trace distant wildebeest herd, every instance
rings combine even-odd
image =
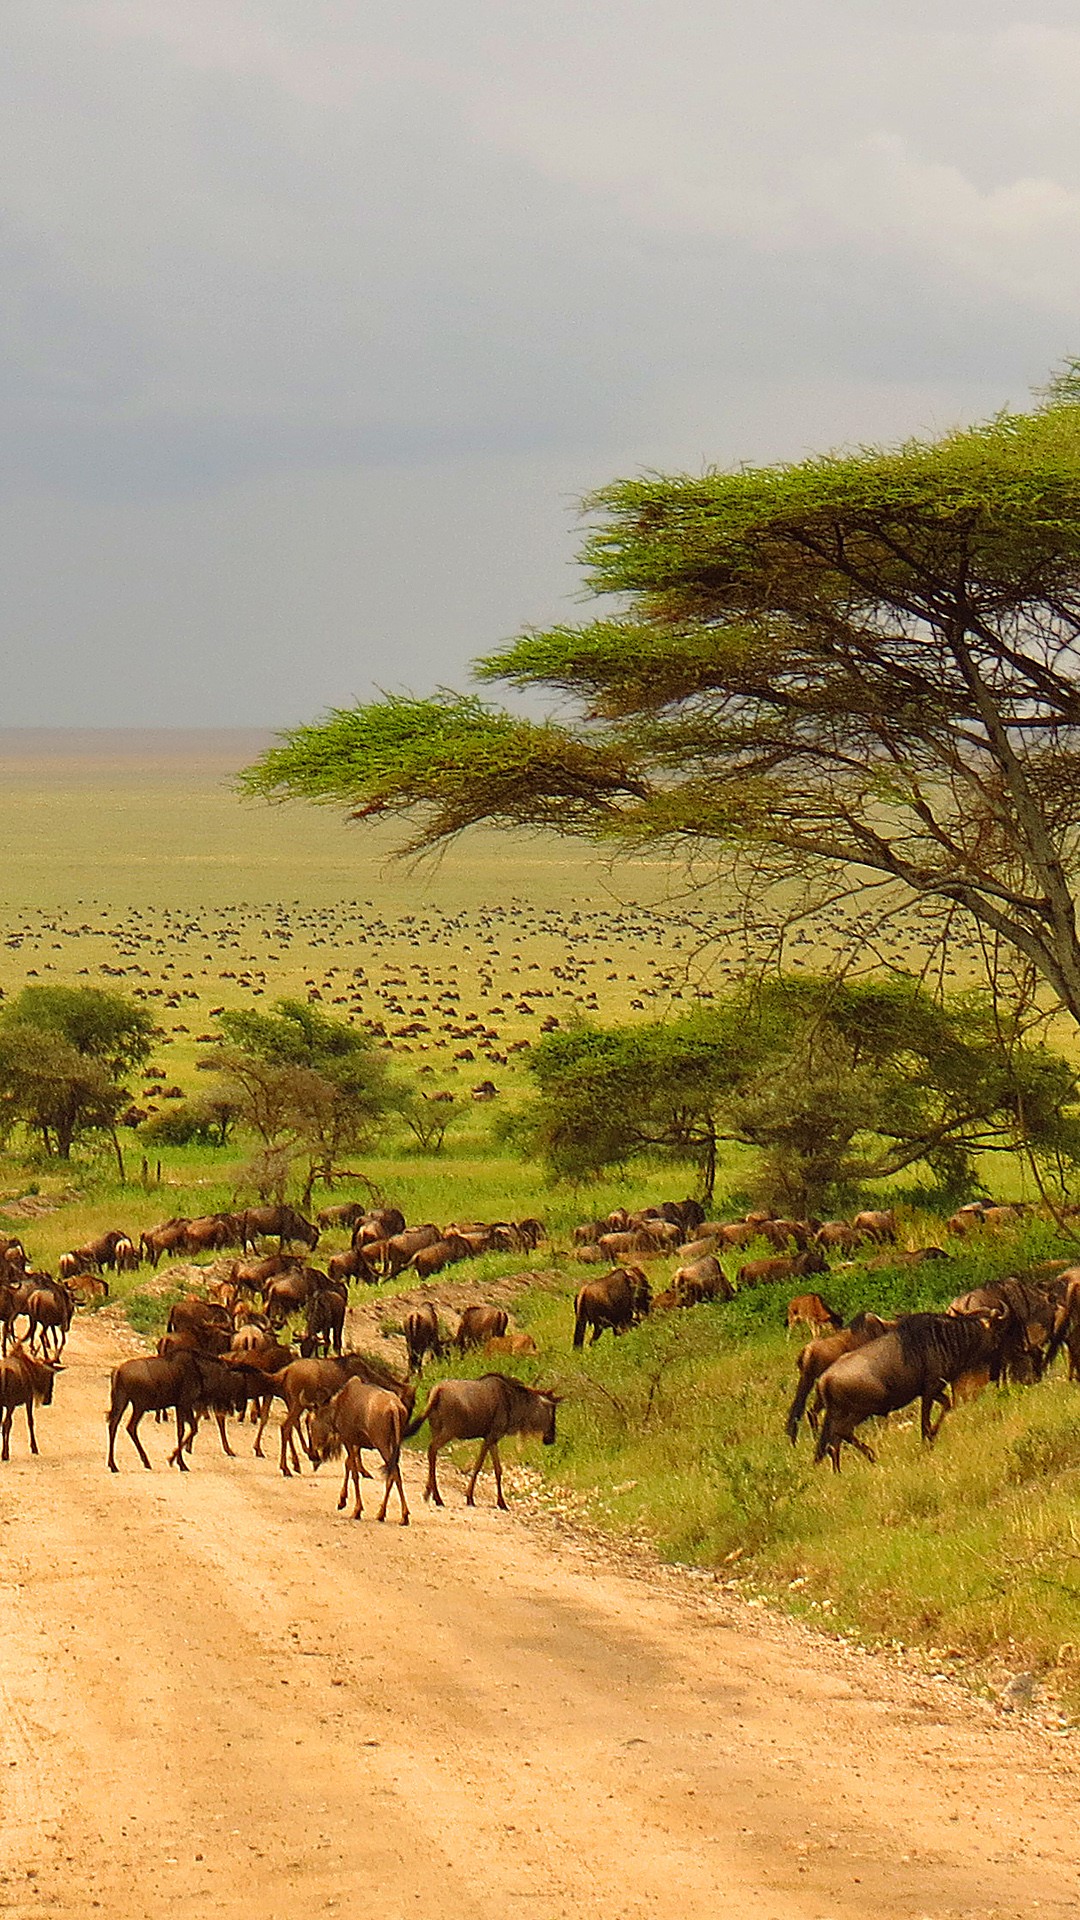
[[[124,1362],[113,1371],[108,1412],[108,1467],[116,1472],[115,1439],[123,1421],[141,1462],[150,1466],[138,1429],[146,1413],[176,1415],[176,1443],[169,1460],[184,1472],[201,1420],[215,1421],[224,1453],[233,1456],[226,1421],[252,1419],[258,1458],[271,1410],[281,1404],[279,1467],[286,1478],[300,1469],[298,1442],[314,1466],[344,1454],[343,1508],[352,1489],[359,1518],[365,1447],[379,1453],[386,1481],[380,1520],[396,1487],[403,1525],[409,1518],[399,1469],[401,1443],[429,1422],[427,1496],[440,1504],[435,1456],[451,1439],[480,1439],[481,1449],[466,1494],[471,1505],[480,1468],[490,1455],[499,1506],[505,1505],[498,1445],[510,1433],[535,1433],[553,1442],[558,1395],[497,1372],[436,1385],[422,1414],[416,1414],[414,1378],[451,1346],[497,1358],[537,1354],[533,1337],[512,1328],[504,1306],[468,1304],[449,1334],[433,1300],[411,1305],[402,1318],[408,1370],[402,1374],[370,1354],[345,1351],[344,1334],[351,1280],[367,1285],[411,1270],[427,1280],[445,1267],[487,1251],[534,1251],[545,1233],[542,1221],[408,1225],[400,1208],[327,1207],[314,1223],[284,1205],[161,1223],[135,1238],[117,1229],[61,1257],[59,1278],[33,1269],[19,1240],[0,1241],[0,1436],[6,1461],[14,1410],[23,1406],[34,1453],[34,1404],[49,1404],[76,1302],[108,1290],[102,1273],[131,1271],[144,1259],[238,1249],[238,1259],[218,1264],[204,1292],[175,1301],[156,1352]],[[956,1296],[945,1310],[889,1316],[864,1309],[846,1325],[818,1291],[797,1292],[788,1301],[787,1326],[812,1335],[801,1350],[786,1432],[795,1444],[805,1418],[814,1433],[816,1459],[838,1466],[845,1444],[874,1459],[859,1431],[864,1422],[919,1402],[922,1437],[932,1442],[948,1409],[996,1380],[1029,1385],[1066,1349],[1071,1377],[1080,1378],[1080,1268],[1060,1262]],[[586,1263],[620,1261],[581,1285],[574,1300],[573,1347],[628,1332],[651,1315],[731,1300],[749,1288],[785,1286],[829,1273],[829,1257],[864,1250],[882,1267],[948,1260],[942,1246],[900,1248],[895,1212],[883,1209],[825,1222],[751,1213],[739,1220],[708,1221],[699,1202],[686,1200],[614,1213],[574,1229],[574,1254]],[[1024,1209],[979,1201],[953,1215],[945,1229],[958,1238],[1018,1224]],[[316,1269],[307,1257],[331,1228],[349,1234],[349,1246]],[[666,1254],[679,1262],[666,1287],[655,1295],[641,1263]],[[721,1255],[750,1251],[756,1239],[772,1251],[725,1270]],[[284,1330],[296,1322],[296,1346]]]

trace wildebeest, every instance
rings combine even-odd
[[[261,1375],[271,1394],[284,1400],[286,1412],[281,1430],[280,1467],[285,1478],[290,1476],[289,1458],[291,1453],[294,1471],[300,1472],[294,1437],[302,1415],[325,1403],[352,1377],[363,1378],[394,1393],[410,1411],[415,1396],[410,1383],[400,1380],[382,1363],[362,1354],[346,1354],[340,1357],[298,1359],[271,1376]],[[227,1364],[242,1371],[245,1365],[245,1356],[229,1355]],[[264,1416],[256,1441],[255,1452],[261,1453],[260,1444],[266,1421]]]
[[[43,1359],[59,1360],[62,1356],[73,1313],[74,1301],[66,1287],[54,1280],[32,1290],[27,1304],[29,1320],[28,1346],[33,1350],[40,1332],[41,1352]]]
[[[332,1205],[319,1211],[315,1220],[321,1230],[336,1227],[352,1229],[365,1218],[365,1208],[362,1202],[354,1201]]]
[[[639,1323],[649,1312],[651,1305],[651,1290],[642,1269],[635,1267],[617,1267],[606,1275],[585,1283],[576,1296],[573,1344],[576,1349],[583,1346],[587,1329],[592,1328],[592,1344],[596,1343],[603,1331],[609,1328],[615,1337]]]
[[[855,1317],[847,1328],[813,1339],[802,1348],[797,1358],[798,1385],[786,1419],[786,1432],[793,1445],[797,1443],[799,1426],[815,1386],[829,1367],[843,1355],[857,1350],[891,1329],[895,1323],[870,1312],[862,1312]],[[812,1430],[816,1431],[817,1424],[816,1415],[810,1411],[807,1415]]]
[[[15,1410],[21,1405],[25,1410],[31,1454],[39,1454],[32,1412],[36,1404],[51,1405],[57,1362],[36,1358],[17,1342],[11,1352],[0,1359],[0,1460],[7,1462],[10,1458],[10,1435]]]
[[[276,1236],[279,1241],[279,1250],[283,1251],[287,1242],[297,1241],[313,1250],[319,1241],[319,1228],[313,1223],[308,1221],[292,1207],[287,1205],[268,1205],[245,1210],[238,1218],[242,1249],[256,1251],[259,1238]]]
[[[441,1271],[444,1267],[470,1257],[474,1250],[462,1234],[448,1232],[445,1236],[415,1251],[410,1263],[422,1279]]]
[[[320,1287],[309,1294],[306,1304],[306,1321],[304,1338],[301,1344],[301,1355],[318,1354],[320,1346],[325,1356],[331,1349],[340,1357],[347,1301],[334,1287]]]
[[[796,1255],[749,1262],[739,1268],[736,1278],[738,1288],[772,1284],[780,1281],[822,1274],[828,1271],[827,1262],[819,1246],[814,1246]]]
[[[735,1292],[716,1255],[705,1255],[678,1268],[673,1275],[670,1285],[680,1304],[686,1306],[696,1305],[719,1300],[732,1300],[735,1296]]]
[[[355,1278],[365,1285],[374,1285],[378,1283],[379,1275],[359,1245],[346,1251],[332,1256],[327,1263],[327,1271],[330,1278],[344,1280]]]
[[[972,1290],[954,1299],[947,1310],[952,1314],[998,1313],[1002,1316],[998,1363],[990,1377],[997,1380],[1003,1376],[1016,1384],[1028,1385],[1042,1377],[1056,1317],[1056,1305],[1048,1288],[1012,1276]]]
[[[895,1213],[892,1209],[862,1211],[856,1214],[852,1223],[854,1227],[867,1237],[881,1244],[885,1243],[892,1244],[897,1240],[897,1225]]]
[[[455,1440],[480,1439],[482,1444],[466,1491],[466,1504],[473,1505],[476,1482],[486,1456],[490,1453],[496,1481],[497,1505],[506,1511],[498,1443],[510,1434],[539,1434],[546,1445],[555,1441],[557,1397],[499,1373],[488,1373],[475,1380],[446,1380],[435,1385],[424,1411],[406,1426],[404,1438],[413,1436],[427,1420],[429,1426],[428,1479],[424,1497],[442,1506],[436,1475],[436,1458],[442,1447]]]
[[[443,1238],[440,1229],[431,1222],[389,1236],[384,1243],[384,1271],[388,1277],[395,1277],[406,1268],[420,1250],[433,1245]]]
[[[353,1228],[353,1245],[384,1241],[406,1230],[405,1214],[398,1208],[386,1207],[373,1210],[365,1214]]]
[[[835,1471],[839,1471],[841,1448],[849,1443],[873,1463],[874,1455],[855,1430],[865,1419],[897,1410],[920,1399],[922,1440],[931,1444],[950,1405],[947,1390],[952,1381],[981,1365],[993,1367],[1000,1353],[1003,1310],[990,1315],[959,1315],[920,1313],[902,1316],[894,1330],[854,1352],[843,1355],[829,1367],[817,1382],[824,1413],[815,1451],[815,1462],[831,1457]],[[935,1405],[942,1409],[935,1425],[931,1415]]]
[[[200,1383],[193,1352],[181,1350],[167,1357],[153,1356],[139,1357],[121,1363],[112,1373],[108,1426],[108,1468],[113,1472],[119,1471],[115,1459],[115,1436],[124,1413],[130,1407],[131,1413],[126,1427],[144,1467],[149,1471],[151,1464],[139,1438],[138,1430],[142,1417],[149,1411],[176,1410],[177,1445],[169,1460],[183,1471],[188,1470],[182,1453],[189,1429],[194,1434],[196,1423],[195,1409]]]
[[[144,1231],[140,1236],[140,1247],[142,1258],[155,1270],[162,1254],[182,1251],[184,1244],[184,1237],[188,1223],[185,1218],[176,1218]]]
[[[198,1338],[209,1329],[231,1335],[232,1323],[227,1310],[223,1307],[195,1296],[186,1296],[174,1303],[170,1310],[167,1322],[167,1332],[172,1333],[191,1333]]]
[[[442,1358],[443,1346],[437,1311],[433,1304],[426,1302],[406,1313],[403,1328],[407,1348],[409,1372],[421,1372],[426,1358],[429,1353],[436,1359]]]
[[[539,1347],[531,1335],[525,1332],[516,1332],[494,1337],[485,1342],[483,1351],[486,1356],[504,1355],[511,1356],[535,1356],[539,1354]]]
[[[391,1489],[397,1487],[401,1511],[401,1526],[410,1523],[400,1469],[400,1451],[408,1415],[402,1400],[392,1392],[354,1377],[312,1415],[309,1438],[309,1451],[314,1468],[345,1451],[345,1477],[338,1503],[339,1512],[347,1505],[350,1479],[355,1489],[354,1520],[362,1517],[361,1479],[362,1469],[361,1452],[366,1447],[379,1452],[384,1464],[385,1492],[377,1520],[385,1521]]]
[[[481,1305],[474,1305],[463,1309],[453,1341],[461,1354],[472,1348],[481,1346],[487,1339],[505,1334],[509,1324],[509,1316],[504,1308]]]
[[[826,1327],[839,1331],[843,1325],[842,1317],[826,1305],[820,1294],[810,1293],[797,1296],[789,1302],[786,1325],[789,1332],[800,1326],[806,1327],[814,1336],[820,1335]]]

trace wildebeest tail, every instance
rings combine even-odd
[[[587,1315],[583,1307],[579,1305],[576,1311],[575,1325],[572,1345],[576,1349],[583,1348],[588,1322]]]
[[[794,1446],[797,1442],[799,1429],[814,1382],[810,1369],[807,1368],[801,1372],[797,1389],[789,1410],[786,1423],[787,1435]]]
[[[815,1464],[820,1464],[825,1458],[832,1443],[832,1422],[830,1409],[826,1406],[817,1438],[814,1457]]]
[[[431,1403],[429,1398],[428,1405],[407,1424],[401,1436],[402,1440],[413,1436],[418,1432],[425,1422]]]

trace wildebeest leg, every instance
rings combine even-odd
[[[466,1504],[470,1506],[474,1505],[474,1494],[477,1480],[490,1446],[494,1458],[495,1448],[486,1436],[482,1442],[480,1450],[466,1493]]]
[[[950,1402],[946,1390],[939,1389],[935,1392],[924,1394],[921,1413],[921,1428],[922,1440],[931,1445],[936,1438],[946,1415],[951,1409]],[[935,1404],[940,1404],[941,1411],[935,1424],[932,1416]]]
[[[360,1447],[348,1449],[347,1458],[347,1472],[351,1471],[355,1494],[355,1506],[352,1518],[359,1520],[362,1516],[362,1503],[360,1481]]]
[[[5,1462],[9,1460],[10,1454],[10,1436],[13,1413],[13,1408],[4,1408],[2,1423],[2,1447],[0,1447],[0,1460]]]
[[[226,1428],[226,1415],[220,1410],[215,1412],[215,1418],[219,1433],[223,1453],[228,1457],[235,1458],[235,1454],[229,1443]]]
[[[130,1418],[127,1424],[127,1430],[134,1444],[144,1468],[151,1471],[151,1462],[146,1454],[138,1435],[138,1427],[143,1413],[133,1405]]]
[[[351,1458],[347,1452],[346,1457],[344,1479],[338,1502],[338,1511],[343,1511],[347,1505],[351,1476]]]
[[[287,1448],[292,1443],[293,1458],[296,1462],[296,1451],[293,1439],[293,1416],[287,1412],[281,1428],[280,1445],[280,1471],[286,1477],[290,1477],[290,1469],[287,1456]],[[299,1467],[297,1462],[296,1470],[298,1473]]]
[[[391,1490],[396,1485],[401,1509],[401,1525],[409,1525],[409,1513],[404,1493],[399,1459],[392,1472],[387,1469],[384,1497],[381,1509],[377,1517],[380,1522],[385,1521]]]
[[[424,1495],[425,1501],[432,1498],[437,1506],[441,1507],[444,1503],[437,1487],[436,1470],[436,1462],[438,1447],[433,1441],[428,1450],[428,1480]]]
[[[501,1461],[497,1444],[493,1442],[490,1446],[490,1454],[495,1476],[497,1496],[496,1505],[503,1510],[508,1510],[508,1506],[503,1494],[501,1467]]]
[[[876,1464],[876,1455],[870,1447],[856,1435],[844,1436],[854,1448],[858,1451],[872,1464]]]
[[[176,1464],[181,1471],[189,1471],[184,1456],[186,1427],[190,1419],[191,1425],[191,1440],[193,1440],[197,1425],[194,1415],[184,1411],[178,1402],[176,1409],[177,1445],[170,1457],[170,1464]]]
[[[256,1457],[263,1458],[262,1441],[269,1419],[273,1401],[273,1393],[268,1393],[261,1403],[259,1429],[255,1441],[253,1450]]]
[[[31,1454],[37,1455],[39,1451],[36,1438],[33,1415],[33,1398],[32,1394],[26,1399],[25,1406]]]

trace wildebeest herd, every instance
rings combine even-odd
[[[490,1248],[534,1248],[544,1230],[539,1220],[408,1229],[400,1209],[366,1210],[358,1205],[328,1209],[316,1225],[288,1207],[269,1207],[194,1221],[169,1221],[134,1239],[117,1229],[63,1257],[64,1279],[31,1269],[23,1243],[11,1237],[0,1246],[0,1436],[6,1461],[14,1412],[25,1409],[31,1452],[38,1453],[33,1407],[51,1402],[80,1283],[99,1282],[103,1270],[117,1272],[145,1257],[154,1268],[163,1253],[216,1251],[232,1245],[256,1257],[234,1261],[226,1277],[174,1304],[155,1353],[124,1361],[111,1373],[106,1464],[116,1473],[115,1441],[122,1421],[144,1467],[151,1467],[138,1430],[145,1415],[175,1415],[176,1439],[169,1461],[184,1472],[202,1419],[216,1422],[223,1452],[233,1458],[227,1419],[258,1421],[254,1450],[258,1457],[271,1408],[281,1402],[280,1467],[286,1477],[299,1470],[298,1437],[314,1467],[345,1453],[345,1480],[338,1507],[355,1491],[354,1517],[361,1517],[362,1451],[372,1448],[382,1459],[386,1490],[378,1518],[385,1518],[390,1492],[398,1491],[402,1525],[409,1517],[400,1471],[401,1440],[429,1424],[427,1496],[442,1506],[435,1465],[438,1452],[451,1441],[477,1439],[482,1443],[465,1495],[471,1506],[479,1473],[490,1457],[499,1507],[505,1507],[499,1443],[510,1434],[531,1433],[554,1442],[557,1396],[495,1371],[470,1380],[438,1382],[423,1412],[416,1413],[412,1379],[430,1353],[440,1358],[448,1341],[433,1306],[405,1316],[408,1373],[403,1377],[375,1356],[342,1350],[349,1275],[373,1282],[412,1263],[424,1273]],[[460,1352],[484,1346],[494,1354],[537,1351],[529,1335],[508,1332],[509,1316],[500,1306],[469,1305],[451,1338]],[[321,1272],[287,1249],[298,1242],[312,1252],[323,1227],[348,1228],[353,1246]],[[304,1326],[297,1349],[279,1339],[292,1315],[303,1312]],[[259,1255],[263,1236],[278,1238],[277,1252]]]
[[[413,1380],[451,1345],[497,1357],[538,1353],[532,1337],[513,1328],[502,1305],[470,1303],[450,1335],[431,1300],[411,1305],[402,1320],[408,1371],[343,1346],[350,1280],[368,1284],[412,1270],[423,1279],[484,1251],[534,1250],[546,1231],[541,1220],[409,1225],[400,1209],[351,1203],[325,1209],[314,1223],[283,1206],[160,1223],[138,1239],[115,1229],[62,1257],[59,1278],[32,1268],[20,1240],[0,1242],[0,1437],[6,1461],[14,1411],[24,1408],[32,1452],[37,1452],[33,1406],[50,1403],[76,1302],[107,1286],[102,1276],[171,1255],[239,1250],[201,1292],[175,1301],[155,1353],[125,1361],[113,1371],[108,1412],[108,1467],[117,1472],[116,1437],[123,1422],[143,1466],[151,1465],[138,1431],[145,1414],[176,1416],[176,1443],[169,1461],[185,1472],[199,1425],[213,1419],[224,1452],[233,1457],[226,1422],[252,1418],[258,1458],[271,1410],[281,1405],[280,1470],[287,1477],[300,1469],[298,1441],[314,1466],[344,1454],[343,1508],[352,1489],[359,1518],[364,1449],[378,1453],[386,1480],[380,1520],[396,1487],[403,1525],[409,1517],[400,1474],[401,1442],[429,1423],[427,1496],[440,1505],[435,1456],[451,1440],[476,1438],[482,1444],[465,1496],[472,1505],[478,1473],[490,1456],[499,1506],[505,1506],[498,1442],[513,1432],[554,1440],[557,1395],[499,1372],[438,1383],[418,1415]],[[812,1334],[800,1352],[786,1432],[796,1444],[804,1418],[814,1433],[816,1460],[839,1466],[844,1446],[875,1458],[859,1430],[864,1422],[919,1403],[922,1438],[933,1441],[949,1408],[996,1380],[1030,1385],[1065,1348],[1071,1377],[1080,1377],[1080,1269],[1058,1261],[959,1295],[942,1311],[892,1315],[863,1309],[846,1325],[818,1291],[797,1292],[788,1300],[787,1325]],[[895,1213],[869,1210],[848,1221],[793,1220],[755,1212],[736,1220],[709,1222],[698,1202],[686,1200],[614,1213],[573,1230],[576,1258],[622,1261],[583,1283],[574,1300],[573,1347],[625,1333],[651,1315],[733,1299],[748,1288],[784,1286],[828,1273],[828,1256],[863,1249],[890,1266],[948,1260],[942,1247],[899,1248]],[[956,1237],[1017,1223],[1022,1209],[975,1202],[945,1224]],[[666,1254],[679,1261],[667,1287],[654,1295],[641,1262]],[[347,1232],[351,1244],[317,1269],[309,1261],[323,1231]],[[722,1255],[745,1251],[757,1238],[774,1251],[724,1270]]]

